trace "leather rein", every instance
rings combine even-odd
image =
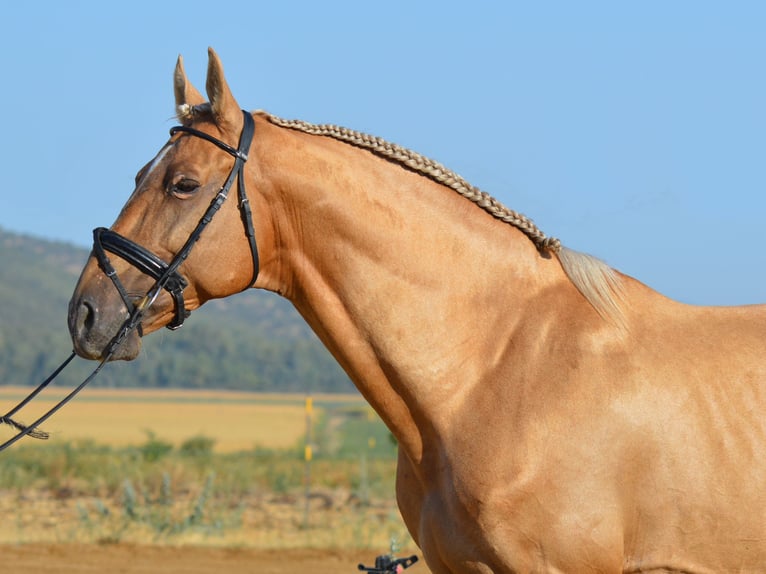
[[[7,424],[17,429],[18,433],[0,445],[0,452],[27,435],[37,438],[46,439],[48,434],[37,428],[77,394],[96,376],[131,332],[136,328],[141,335],[141,319],[163,289],[169,292],[174,302],[174,317],[167,326],[171,330],[179,329],[191,312],[185,309],[183,292],[188,283],[179,271],[179,266],[185,261],[204,230],[227,198],[234,181],[238,178],[238,192],[239,208],[252,254],[253,276],[246,289],[255,284],[259,271],[259,260],[251,211],[245,188],[244,167],[255,131],[255,124],[251,114],[242,110],[244,122],[237,149],[220,140],[189,126],[178,126],[171,128],[170,135],[185,133],[208,141],[234,157],[234,164],[228,177],[211,202],[187,240],[171,261],[167,263],[147,249],[112,230],[101,227],[95,229],[93,233],[94,238],[93,253],[101,270],[110,278],[127,308],[128,316],[114,337],[106,347],[99,364],[87,378],[49,410],[28,426],[15,421],[12,417],[25,406],[57,377],[76,355],[74,351],[49,376],[13,408],[0,418],[0,424]],[[129,295],[107,255],[107,251],[122,258],[143,273],[153,278],[156,282],[137,303]]]

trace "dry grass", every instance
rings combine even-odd
[[[60,542],[94,544],[114,543],[187,545],[256,548],[373,548],[385,550],[393,539],[405,547],[412,547],[412,541],[404,526],[393,498],[376,500],[366,505],[359,504],[348,491],[340,490],[326,490],[310,499],[307,514],[305,499],[299,495],[252,494],[234,501],[210,500],[206,507],[204,524],[185,528],[176,532],[159,530],[156,520],[126,520],[122,501],[82,496],[69,498],[38,491],[25,492],[15,496],[0,496],[0,510],[5,518],[0,525],[0,544],[56,543]],[[195,505],[194,492],[175,500],[172,507],[163,510],[181,517]]]
[[[176,446],[193,436],[202,436],[215,440],[215,452],[231,452],[251,449],[257,447],[280,449],[296,445],[305,434],[305,398],[299,395],[211,391],[128,389],[107,389],[89,388],[53,416],[43,427],[56,440],[67,442],[83,439],[88,439],[114,447],[141,444],[151,434]],[[19,416],[20,420],[29,422],[51,407],[57,398],[52,392],[44,397],[39,397]],[[14,387],[0,387],[0,404],[7,405],[16,404],[30,389]],[[320,395],[312,398],[320,410],[323,402],[363,404],[363,399],[353,395]],[[10,437],[11,429],[0,429],[0,438]]]

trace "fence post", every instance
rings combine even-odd
[[[304,528],[309,528],[310,499],[311,473],[311,462],[313,457],[312,448],[312,428],[313,400],[310,395],[305,398],[306,434],[304,451],[305,469],[305,501],[304,524]]]

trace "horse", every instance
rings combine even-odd
[[[766,306],[696,307],[671,300],[593,257],[566,248],[534,224],[436,162],[384,140],[341,127],[282,119],[264,111],[242,112],[227,83],[219,57],[209,49],[205,97],[189,82],[180,56],[174,71],[175,104],[180,125],[154,158],[138,172],[134,190],[111,228],[96,230],[93,250],[70,301],[68,323],[75,351],[82,357],[133,360],[140,352],[142,335],[183,322],[186,315],[206,302],[252,288],[270,290],[290,300],[399,441],[396,494],[402,518],[433,574],[533,572],[762,571],[766,565]],[[125,320],[139,306],[141,328],[123,337],[117,350],[109,344]],[[223,201],[236,181],[239,199]]]

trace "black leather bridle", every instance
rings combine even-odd
[[[171,128],[170,134],[187,133],[211,142],[234,157],[235,161],[229,176],[182,247],[168,264],[147,249],[114,231],[101,227],[95,229],[93,233],[94,241],[93,253],[101,269],[112,280],[130,314],[134,308],[132,300],[107,256],[107,251],[120,257],[145,274],[150,276],[156,281],[154,289],[168,291],[173,299],[175,308],[173,320],[166,326],[172,330],[179,329],[190,312],[185,309],[183,292],[188,283],[178,271],[179,266],[185,261],[203,231],[226,199],[234,180],[238,178],[238,196],[241,215],[250,246],[253,263],[253,276],[246,289],[255,283],[259,270],[259,261],[251,211],[245,188],[244,167],[255,130],[255,125],[251,114],[243,110],[244,123],[237,149],[206,133],[187,126],[178,126]]]
[[[215,196],[185,243],[169,263],[131,240],[111,230],[104,228],[95,228],[93,253],[101,269],[112,280],[128,310],[128,316],[104,350],[99,364],[88,377],[45,413],[28,426],[18,422],[13,417],[56,378],[75,356],[74,350],[56,370],[13,408],[0,417],[0,424],[8,424],[19,432],[0,445],[0,452],[26,435],[45,439],[49,435],[37,428],[83,389],[100,371],[131,332],[136,329],[140,332],[142,318],[162,289],[167,290],[174,301],[174,316],[167,328],[178,329],[189,314],[184,305],[183,291],[189,282],[179,273],[179,267],[186,259],[205,228],[226,199],[234,180],[238,178],[239,207],[251,251],[253,263],[253,276],[246,289],[255,283],[259,270],[259,260],[251,211],[245,188],[244,168],[255,130],[255,124],[251,114],[243,110],[244,123],[237,149],[203,132],[187,126],[178,126],[171,129],[169,134],[186,133],[211,142],[234,157],[235,161],[228,178]],[[107,255],[107,251],[121,257],[143,273],[153,278],[155,282],[143,297],[132,300],[118,276]]]

